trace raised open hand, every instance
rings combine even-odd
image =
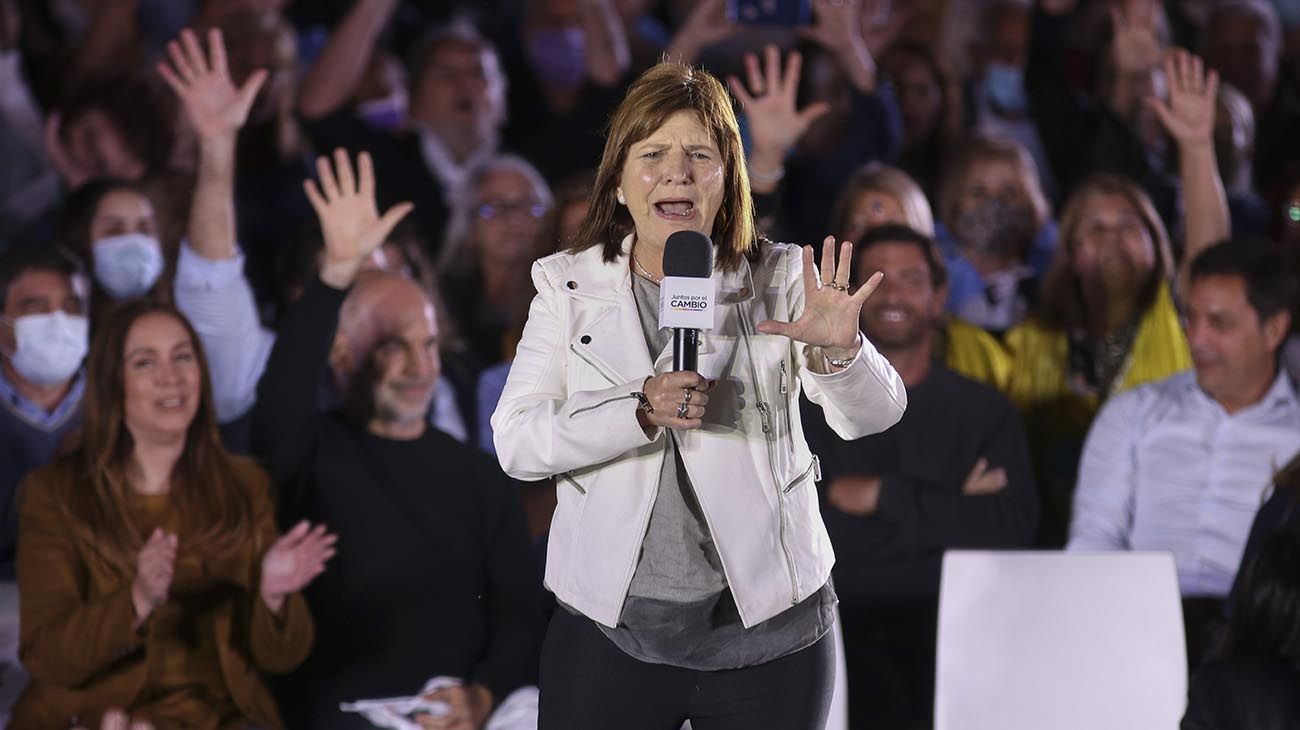
[[[774,45],[768,45],[764,50],[765,63],[761,70],[758,58],[753,54],[746,54],[744,60],[748,81],[748,89],[734,76],[727,78],[730,88],[740,102],[745,112],[752,141],[751,166],[758,173],[769,174],[779,170],[786,154],[806,132],[814,121],[829,110],[829,105],[823,102],[814,103],[801,110],[797,108],[797,94],[802,61],[801,55],[796,52],[789,53],[783,74],[781,67],[780,50]]]
[[[837,264],[834,236],[827,236],[824,241],[820,275],[814,262],[812,246],[804,246],[802,251],[805,298],[805,308],[797,320],[788,323],[775,320],[765,320],[757,325],[758,332],[781,335],[806,344],[838,351],[847,355],[859,346],[859,314],[862,306],[882,280],[884,274],[877,272],[854,292],[850,293],[850,276],[853,245],[846,241],[841,244]]]
[[[347,153],[341,148],[334,151],[332,167],[328,156],[317,157],[317,168],[320,184],[310,180],[304,181],[304,190],[319,219],[325,245],[325,252],[320,274],[322,280],[333,287],[343,289],[351,285],[362,264],[382,245],[393,228],[414,206],[408,202],[397,204],[380,216],[376,206],[373,164],[368,152],[359,153],[357,160],[358,171],[355,175]]]
[[[327,533],[324,525],[312,526],[304,520],[275,542],[267,551],[262,560],[260,593],[264,601],[272,611],[278,611],[288,595],[300,591],[324,570],[325,564],[335,553],[336,535]]]
[[[1219,82],[1218,74],[1213,70],[1205,70],[1202,59],[1181,49],[1177,49],[1165,56],[1163,64],[1168,86],[1169,100],[1165,101],[1156,97],[1147,98],[1144,102],[1155,111],[1166,131],[1180,144],[1212,143]]]
[[[670,46],[667,51],[667,57],[671,60],[689,65],[694,63],[703,50],[730,37],[737,31],[738,27],[726,14],[725,0],[702,0],[697,3],[673,38]]]
[[[915,12],[915,7],[910,4],[900,4],[887,0],[864,0],[860,18],[861,34],[868,50],[874,58],[879,58],[898,37]]]
[[[1122,73],[1147,71],[1158,65],[1163,45],[1159,37],[1160,7],[1158,0],[1125,0],[1121,5],[1111,5],[1110,12],[1113,33],[1112,50],[1116,70]]]
[[[74,190],[89,180],[103,173],[102,167],[78,158],[63,140],[62,117],[56,110],[47,117],[44,130],[44,147],[46,155],[64,181],[69,190]]]
[[[167,47],[172,66],[161,60],[157,66],[158,72],[179,97],[193,126],[201,139],[232,138],[244,124],[254,100],[268,74],[260,69],[251,73],[242,86],[236,87],[230,77],[222,32],[214,28],[208,32],[208,57],[205,56],[195,33],[189,29],[182,30],[179,40],[172,40]]]

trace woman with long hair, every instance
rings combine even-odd
[[[82,436],[77,449],[29,475],[22,487],[17,569],[21,606],[20,657],[33,678],[14,710],[13,727],[46,727],[97,717],[114,706],[161,727],[227,728],[247,726],[280,727],[279,713],[259,673],[292,671],[306,656],[312,646],[312,621],[298,592],[320,573],[333,553],[333,539],[322,526],[299,524],[282,537],[277,532],[268,476],[251,462],[228,454],[219,441],[210,381],[199,339],[187,321],[170,306],[141,299],[124,305],[105,320],[90,350]]]

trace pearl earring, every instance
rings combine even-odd
[[[620,189],[617,193],[617,201],[621,204],[626,204],[625,197]]]

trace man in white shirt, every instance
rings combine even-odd
[[[1279,350],[1289,331],[1297,297],[1297,282],[1288,273],[1274,247],[1264,243],[1233,241],[1210,247],[1193,261],[1185,308],[1185,327],[1195,369],[1112,397],[1096,417],[1085,444],[1074,502],[1068,550],[1167,550],[1174,554],[1183,598],[1224,598],[1231,588],[1253,518],[1275,474],[1300,448],[1300,403],[1290,377],[1278,367]]]

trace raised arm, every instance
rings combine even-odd
[[[320,186],[309,180],[303,185],[320,222],[326,249],[318,278],[286,312],[277,339],[259,386],[253,421],[253,444],[276,483],[283,485],[296,477],[308,460],[314,444],[318,390],[334,340],[340,308],[364,261],[382,244],[393,227],[413,207],[408,203],[398,204],[380,216],[375,204],[373,163],[367,153],[359,154],[357,175],[346,153],[341,149],[334,152],[333,167],[328,157],[317,158]]]
[[[204,53],[194,32],[188,29],[166,47],[172,63],[160,62],[156,69],[182,102],[188,120],[198,136],[199,154],[197,178],[188,227],[189,244],[195,252],[209,260],[233,259],[236,254],[234,195],[234,161],[237,136],[247,118],[251,106],[267,75],[265,70],[254,71],[239,88],[231,80],[222,33],[218,28],[208,31],[208,55]]]
[[[208,32],[208,54],[204,53],[194,32],[186,30],[166,48],[171,61],[158,64],[158,73],[176,93],[197,136],[199,147],[197,178],[190,212],[188,235],[178,258],[174,292],[177,306],[187,316],[202,339],[210,369],[218,417],[224,423],[240,417],[252,407],[256,386],[274,337],[261,327],[257,306],[244,272],[244,262],[237,245],[234,197],[235,151],[238,134],[245,122],[254,99],[265,80],[266,71],[254,71],[239,88],[231,81],[222,33],[217,28]]]
[[[1146,103],[1156,112],[1166,130],[1177,141],[1180,173],[1184,200],[1184,252],[1178,270],[1176,291],[1183,295],[1188,290],[1190,265],[1200,252],[1230,235],[1230,213],[1214,150],[1213,135],[1219,80],[1216,71],[1205,69],[1201,59],[1180,49],[1169,53],[1163,61],[1169,92],[1169,100],[1148,99]]]
[[[695,64],[705,49],[732,36],[737,30],[736,24],[729,19],[725,10],[725,0],[700,0],[673,37],[664,55],[667,60],[689,66]]]
[[[586,40],[586,65],[588,76],[596,84],[609,87],[618,83],[630,67],[631,59],[626,29],[620,18],[612,0],[582,0],[579,10],[580,20]]]
[[[875,93],[878,79],[877,66],[863,34],[862,10],[859,4],[840,0],[814,0],[813,7],[815,21],[812,26],[799,29],[800,35],[821,45],[832,55],[836,63],[858,93],[868,95]]]
[[[748,122],[752,144],[747,162],[750,174],[751,188],[755,195],[767,195],[775,191],[784,175],[784,159],[815,120],[829,110],[829,105],[823,102],[814,103],[801,110],[797,108],[797,93],[802,63],[802,56],[796,52],[789,55],[782,71],[779,48],[770,44],[764,51],[764,62],[761,70],[758,58],[752,54],[746,54],[744,60],[747,76],[748,88],[735,76],[727,78],[730,88],[741,104]]]
[[[306,119],[315,119],[327,116],[340,108],[350,99],[363,75],[380,35],[398,6],[398,0],[358,0],[329,38],[322,52],[302,80],[297,101],[298,112]]]

